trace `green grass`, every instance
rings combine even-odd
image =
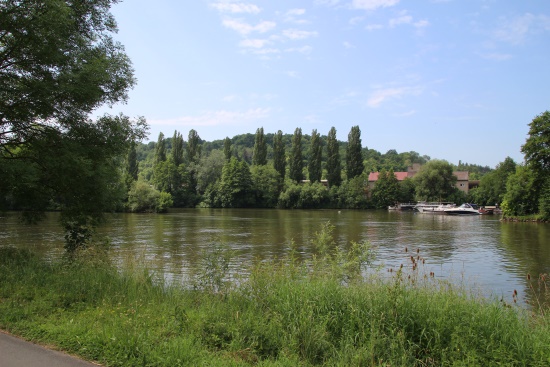
[[[117,269],[102,255],[79,256],[73,261],[46,262],[25,251],[8,248],[0,248],[0,328],[34,341],[50,345],[109,366],[484,366],[550,366],[550,323],[547,315],[474,296],[465,289],[421,273],[416,266],[406,266],[389,277],[373,272],[365,274],[363,266],[369,263],[368,246],[359,243],[338,251],[328,234],[332,230],[325,226],[314,240],[321,242],[317,256],[310,261],[298,262],[291,251],[288,257],[281,261],[259,263],[249,269],[249,276],[234,283],[226,282],[228,253],[219,247],[204,256],[202,272],[184,288],[162,284],[140,264],[128,263]]]

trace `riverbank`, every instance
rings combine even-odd
[[[188,284],[165,285],[158,274],[151,274],[142,264],[131,261],[113,267],[105,253],[86,254],[70,261],[47,262],[26,251],[0,248],[0,327],[24,338],[56,347],[89,360],[112,366],[232,366],[389,365],[394,366],[489,365],[514,365],[547,366],[550,362],[550,320],[544,312],[529,311],[494,300],[485,300],[464,289],[421,273],[421,256],[414,253],[409,264],[395,271],[391,277],[374,272],[366,277],[363,271],[371,256],[367,244],[355,244],[345,249],[335,250],[328,231],[320,231],[316,239],[318,256],[307,262],[297,262],[293,247],[283,262],[264,262],[244,271],[248,275],[242,279],[227,279],[227,268],[231,253],[220,246],[203,255],[202,269]]]

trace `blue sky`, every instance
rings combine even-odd
[[[325,136],[334,125],[339,140],[346,140],[352,126],[360,125],[363,145],[384,153],[392,148],[399,152],[412,151],[456,164],[460,161],[494,167],[508,156],[519,162],[524,161],[520,149],[527,136],[529,121],[550,107],[550,0],[311,0],[307,1],[223,0],[127,0],[111,8],[120,28],[115,38],[123,44],[134,66],[138,84],[131,92],[129,102],[100,112],[124,113],[132,117],[144,116],[150,125],[150,140],[156,140],[160,131],[169,137],[177,129],[186,139],[189,129],[195,129],[203,139],[210,141],[245,133],[253,133],[261,126],[266,133],[292,133],[299,126],[306,135],[315,129]]]

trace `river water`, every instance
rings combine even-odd
[[[530,297],[529,286],[534,285],[539,274],[550,273],[550,224],[501,222],[499,216],[451,216],[392,211],[236,209],[183,209],[164,214],[109,214],[107,224],[100,229],[100,233],[109,237],[113,246],[115,259],[136,258],[144,259],[150,267],[163,273],[169,279],[182,279],[196,268],[200,256],[204,249],[222,244],[234,250],[235,256],[231,265],[236,272],[252,261],[282,257],[288,252],[290,241],[295,241],[303,257],[311,256],[311,239],[327,220],[335,227],[334,234],[337,243],[345,245],[352,241],[369,241],[376,250],[376,264],[385,272],[408,262],[411,254],[419,254],[425,261],[422,271],[435,273],[436,277],[457,280],[486,294],[511,300],[513,291],[518,290],[520,302]],[[17,213],[6,213],[0,219],[0,246],[13,246],[29,248],[46,256],[57,257],[63,253],[63,234],[59,225],[57,213],[49,213],[45,220],[36,225],[21,224]],[[532,280],[528,281],[527,274],[531,274]]]

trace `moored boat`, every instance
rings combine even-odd
[[[444,210],[444,213],[450,215],[480,215],[479,208],[476,204],[467,203],[464,203],[458,207],[450,208]]]
[[[414,210],[420,213],[427,214],[445,214],[445,210],[448,209],[454,208],[457,206],[453,203],[447,202],[420,202],[414,206]]]

